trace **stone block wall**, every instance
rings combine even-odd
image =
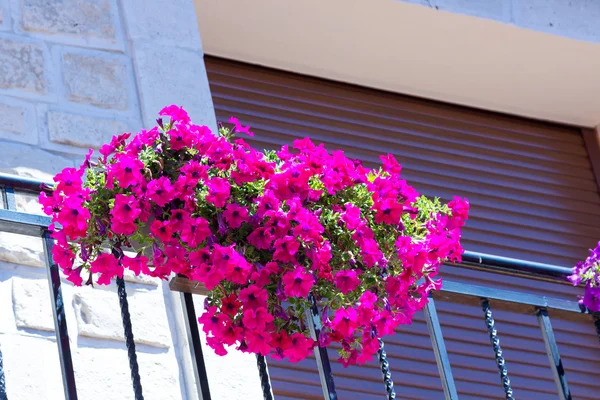
[[[215,127],[215,117],[204,66],[202,49],[192,0],[0,0],[0,172],[47,180],[64,168],[78,165],[89,147],[97,148],[116,134],[135,131],[153,125],[158,112],[164,106],[172,103],[183,105],[196,123]],[[3,355],[8,396],[11,400],[64,399],[42,243],[41,239],[0,232],[0,349]],[[64,280],[62,285],[79,399],[132,399],[133,395],[116,287],[78,288]],[[165,283],[153,279],[128,276],[127,281],[131,315],[145,399],[198,399],[189,356],[189,346],[185,334],[179,294],[171,293]],[[254,358],[239,354],[220,359],[208,353],[210,382],[214,399],[262,398]],[[18,211],[40,213],[36,198],[20,195],[17,199]]]

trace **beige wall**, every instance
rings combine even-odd
[[[600,44],[581,41],[519,27],[512,24],[448,12],[392,0],[329,1],[307,0],[301,1],[257,0],[250,2],[231,0],[195,0],[205,52],[213,55],[376,88],[539,119],[591,127],[600,124]],[[581,19],[595,14],[578,8],[577,3],[556,17],[576,25],[598,23]],[[552,11],[541,3],[536,7],[522,10],[527,15]]]

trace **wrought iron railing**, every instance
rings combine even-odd
[[[15,192],[38,193],[44,183],[36,180],[0,174],[0,187],[4,208],[0,208],[0,231],[38,237],[43,240],[58,349],[65,396],[66,400],[74,400],[78,398],[61,288],[61,281],[58,267],[52,260],[53,241],[47,228],[51,218],[16,211]],[[568,300],[538,295],[445,280],[443,289],[446,293],[464,295],[479,298],[492,349],[498,368],[506,399],[515,399],[490,304],[491,300],[521,304],[535,307],[547,353],[560,398],[566,400],[572,398],[549,316],[548,310],[553,309],[578,313],[585,312],[575,300]],[[211,400],[211,396],[193,299],[193,293],[202,293],[201,289],[182,278],[177,278],[171,282],[171,289],[181,292],[181,296],[198,395],[203,400]],[[544,279],[564,280],[572,271],[568,268],[548,265],[470,252],[466,252],[463,257],[463,266]],[[431,339],[445,398],[452,400],[459,399],[434,299],[430,298],[424,314]],[[118,294],[131,374],[133,392],[136,400],[143,400],[141,378],[139,374],[133,331],[127,299],[127,294],[124,279],[117,279]],[[315,347],[315,356],[325,400],[337,400],[334,378],[326,349]],[[397,398],[383,342],[381,339],[378,355],[386,397],[389,400]],[[269,400],[274,398],[271,382],[265,357],[257,356],[257,366],[264,399]],[[10,382],[6,383],[0,342],[0,400],[7,400],[10,392]],[[306,316],[314,338],[318,337],[320,326],[319,313],[315,305],[311,314]],[[600,317],[594,314],[594,323],[600,340]]]

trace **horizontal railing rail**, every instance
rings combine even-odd
[[[77,393],[62,294],[59,270],[52,258],[53,240],[48,229],[51,218],[17,211],[15,195],[19,192],[33,193],[52,188],[52,183],[0,173],[0,187],[4,208],[0,208],[0,231],[39,237],[43,239],[55,328],[65,396],[69,400],[77,400]],[[483,322],[489,336],[493,354],[495,358],[506,399],[515,399],[508,374],[507,362],[504,358],[497,329],[492,314],[491,302],[495,301],[516,303],[531,306],[535,308],[550,364],[555,380],[560,399],[572,399],[567,382],[565,369],[561,360],[548,311],[552,309],[573,312],[588,312],[575,301],[539,295],[445,280],[442,292],[479,298],[483,313]],[[466,251],[460,266],[526,276],[532,278],[566,281],[571,272],[569,268]],[[192,294],[202,293],[202,289],[181,277],[177,277],[171,282],[170,289],[182,292],[182,302],[183,312],[186,316],[186,327],[198,390],[199,399],[207,400],[211,398]],[[459,399],[439,318],[433,298],[430,298],[425,310],[425,316],[446,399]],[[129,312],[124,279],[117,279],[118,295],[130,366],[134,396],[136,400],[143,400],[141,381],[138,368],[134,337]],[[325,400],[338,399],[328,355],[326,349],[316,349],[315,353]],[[389,365],[384,348],[384,344],[381,340],[378,358],[388,400],[395,399],[396,395]],[[264,397],[268,400],[273,399],[273,391],[265,357],[257,356],[257,365]],[[0,400],[8,400],[6,379],[0,342]],[[319,318],[309,318],[314,336],[320,328]],[[594,313],[594,323],[600,340],[600,318]],[[319,315],[316,306],[311,316]]]

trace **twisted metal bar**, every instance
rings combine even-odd
[[[7,394],[6,391],[6,385],[4,372],[3,367],[3,358],[1,350],[0,351],[0,400],[8,400]]]
[[[391,373],[388,362],[386,353],[384,348],[384,344],[383,340],[380,337],[379,340],[380,347],[378,353],[378,357],[386,391],[388,400],[392,400],[396,399],[396,394],[394,388],[394,384],[391,378]]]
[[[124,279],[118,277],[116,278],[118,289],[118,295],[120,304],[122,320],[124,329],[124,333],[126,340],[126,346],[128,351],[128,355],[134,392],[135,396],[135,400],[144,400],[140,378],[134,339],[128,305],[127,296]]]
[[[265,357],[262,355],[256,355],[257,363],[257,367],[258,367],[261,384],[263,395],[264,400],[274,400],[274,396],[271,385],[270,378],[266,361]]]
[[[495,322],[492,316],[492,312],[489,303],[488,299],[482,297],[481,302],[485,317],[485,321],[490,338],[490,341],[492,345],[499,371],[505,394],[506,400],[514,400],[513,393],[504,359],[502,355],[502,350],[495,326]]]

